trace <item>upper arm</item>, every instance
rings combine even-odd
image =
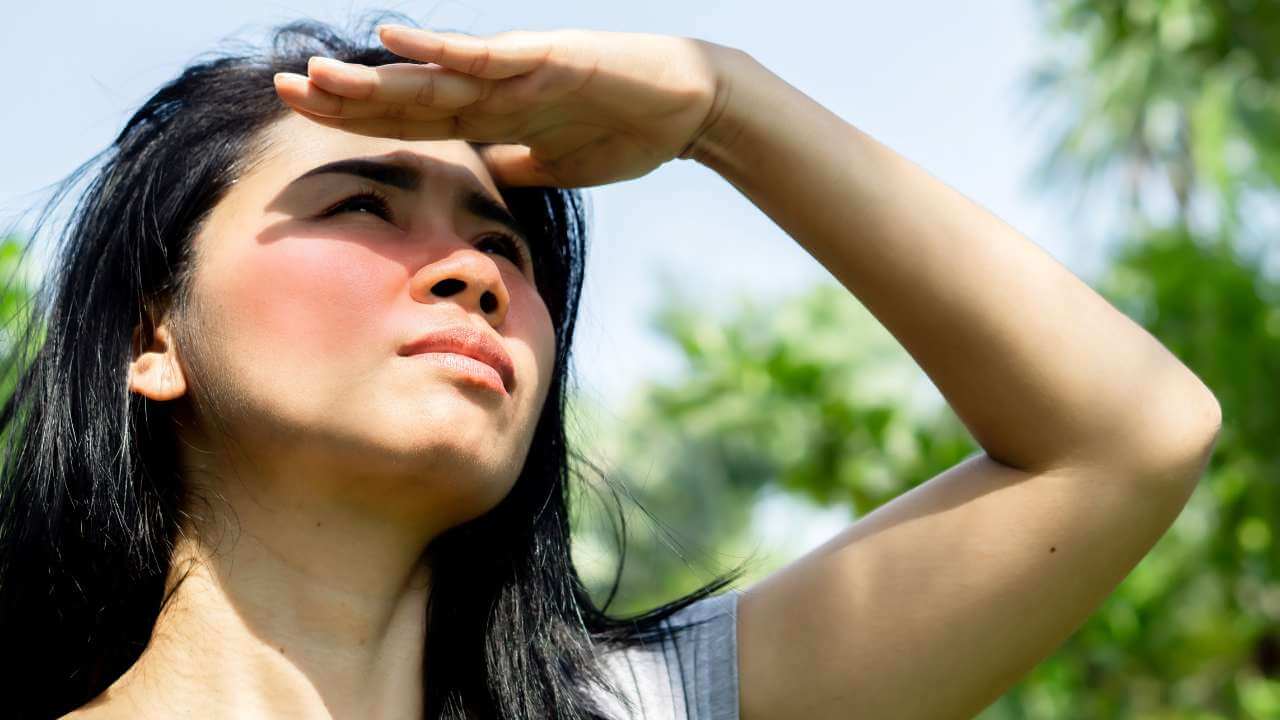
[[[783,718],[971,718],[993,702],[1070,636],[1138,563],[1176,518],[1189,497],[1202,466],[1182,474],[1191,481],[1142,481],[1102,467],[1067,467],[1032,473],[1005,466],[981,452],[873,511],[828,542],[746,590],[740,597],[738,615],[741,715],[744,720]]]

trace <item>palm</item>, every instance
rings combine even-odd
[[[715,99],[716,77],[711,55],[722,47],[692,38],[575,29],[546,32],[511,31],[485,38],[405,29],[382,30],[381,39],[391,51],[421,63],[399,63],[370,68],[321,58],[310,63],[308,77],[287,76],[276,82],[280,97],[297,111],[321,123],[357,133],[405,139],[460,139],[489,143],[482,155],[498,182],[508,185],[592,186],[638,177],[683,153],[705,126]]]

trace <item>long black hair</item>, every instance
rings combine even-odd
[[[82,178],[90,178],[56,240],[54,258],[8,346],[4,377],[13,385],[0,410],[0,640],[6,658],[0,670],[0,705],[6,718],[53,718],[75,709],[101,693],[138,659],[173,588],[165,588],[178,530],[190,499],[178,462],[175,402],[155,402],[126,389],[127,369],[136,344],[146,346],[162,308],[181,319],[191,302],[192,238],[233,181],[251,166],[264,130],[291,111],[275,94],[272,77],[280,71],[304,73],[311,54],[372,66],[407,61],[379,45],[371,27],[385,18],[412,25],[411,18],[383,12],[362,31],[349,35],[312,20],[276,27],[267,50],[200,58],[146,101],[109,146],[62,181],[36,226],[38,230]],[[586,217],[579,192],[560,188],[505,188],[502,196],[535,243],[537,285],[553,319],[557,342],[554,375],[525,465],[511,492],[489,512],[440,534],[423,550],[433,575],[427,614],[424,710],[428,718],[599,718],[590,685],[612,690],[593,659],[601,647],[623,648],[665,637],[664,621],[675,612],[718,591],[742,575],[742,566],[659,608],[626,619],[606,615],[621,578],[621,560],[604,607],[594,604],[571,561],[568,510],[576,482],[564,428],[571,344],[584,267]],[[193,402],[213,401],[197,378],[189,378]],[[625,518],[621,517],[621,556],[625,561]]]

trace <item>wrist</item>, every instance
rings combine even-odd
[[[747,53],[739,49],[700,40],[707,49],[715,79],[712,103],[705,119],[685,149],[677,156],[681,159],[692,160],[713,167],[728,160],[743,135],[746,117],[739,106],[746,99],[747,75],[760,65]]]

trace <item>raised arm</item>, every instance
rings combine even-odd
[[[742,718],[969,718],[980,712],[1066,639],[1144,556],[1177,516],[1203,470],[1220,425],[1220,408],[1208,388],[1161,344],[1038,247],[997,218],[786,83],[742,51],[725,50],[711,124],[686,154],[726,178],[820,262],[888,328],[923,368],[984,451],[871,513],[816,550],[747,590],[739,604],[739,642]]]

